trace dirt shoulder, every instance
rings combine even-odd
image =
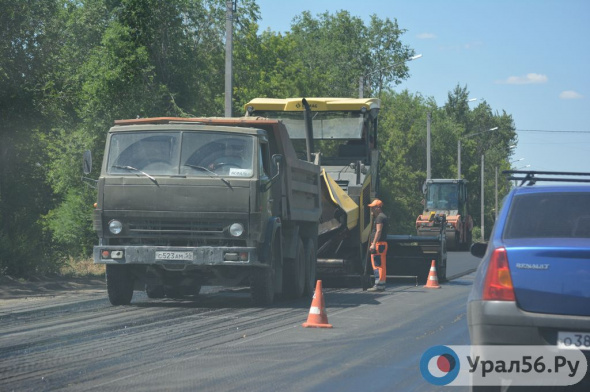
[[[59,276],[41,277],[28,280],[16,279],[9,276],[0,276],[0,300],[20,299],[34,297],[49,297],[71,293],[86,291],[106,290],[106,286],[104,278],[99,276],[83,277],[63,277]]]

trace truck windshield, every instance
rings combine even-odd
[[[426,201],[426,209],[442,209],[453,210],[458,209],[458,184],[431,183],[428,186]]]
[[[207,176],[216,175],[234,177],[251,177],[253,173],[254,140],[252,136],[215,132],[208,132],[171,131],[167,132],[123,132],[112,135],[108,155],[107,170],[109,174],[130,175],[129,167],[152,175],[164,176],[168,175]]]
[[[334,112],[328,111],[326,112],[312,112],[312,122],[315,144],[315,150],[322,153],[322,163],[327,165],[334,164],[346,164],[358,160],[368,163],[369,151],[365,136],[364,127],[365,119],[363,113],[350,111],[351,112],[340,111]],[[305,137],[306,137],[304,114],[300,111],[295,112],[257,111],[256,114],[264,117],[282,120],[286,127],[295,149],[300,159],[305,159],[306,153]]]
[[[330,140],[337,139],[361,139],[364,120],[363,114],[359,112],[331,112],[312,112],[312,124],[314,132],[314,139],[326,139]],[[305,130],[304,114],[300,111],[296,112],[258,111],[257,114],[264,117],[282,120],[286,127],[291,139],[300,139],[305,140],[306,135]]]

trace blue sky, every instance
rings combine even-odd
[[[409,63],[410,78],[394,88],[434,98],[440,107],[446,102],[448,93],[457,85],[467,86],[472,98],[479,98],[472,106],[485,99],[496,112],[505,111],[513,116],[519,139],[513,158],[516,169],[528,165],[527,170],[590,171],[590,84],[590,0],[447,0],[374,0],[370,1],[330,0],[302,0],[285,2],[276,0],[257,0],[261,13],[260,28],[279,32],[288,31],[294,17],[307,10],[315,16],[326,11],[333,13],[340,10],[346,10],[368,22],[370,15],[375,14],[382,19],[396,19],[400,28],[407,30],[401,41],[423,57]]]

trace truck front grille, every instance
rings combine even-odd
[[[130,236],[140,236],[175,237],[196,237],[219,236],[223,234],[224,228],[220,222],[202,221],[186,221],[155,219],[147,219],[145,220],[134,220],[128,223],[128,228]]]

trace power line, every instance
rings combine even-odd
[[[527,130],[517,129],[516,132],[530,132],[549,133],[581,133],[583,134],[590,133],[590,131],[575,131],[555,130]]]

